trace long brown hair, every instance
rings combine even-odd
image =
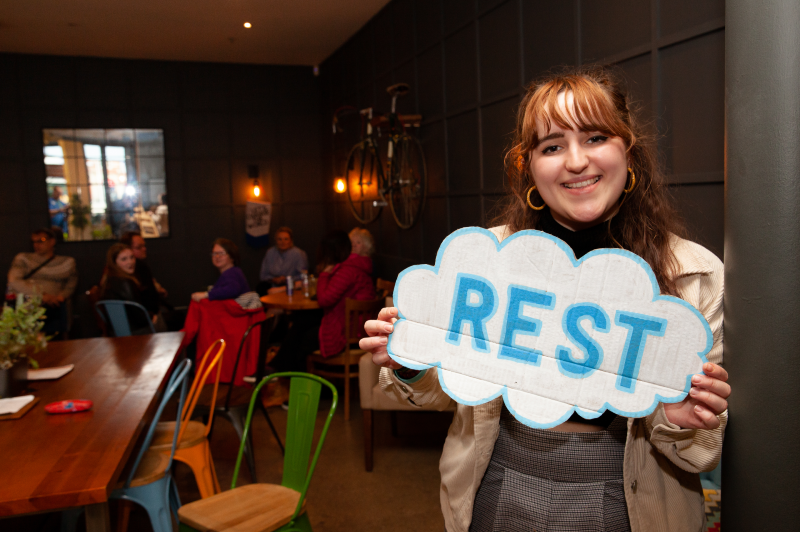
[[[506,154],[505,165],[510,192],[495,222],[507,225],[511,233],[526,229],[540,229],[541,211],[536,211],[527,206],[527,192],[534,183],[530,168],[530,153],[539,143],[537,123],[549,130],[553,122],[566,129],[578,128],[583,131],[596,131],[623,139],[636,180],[634,190],[621,196],[619,210],[608,230],[613,242],[643,258],[653,270],[663,294],[678,295],[673,275],[677,261],[670,246],[671,234],[683,235],[684,229],[670,201],[658,163],[655,139],[645,133],[634,112],[627,94],[614,72],[605,67],[587,66],[567,69],[544,77],[530,84],[519,107],[513,146]],[[574,108],[563,111],[558,104],[558,95],[563,92],[573,93]],[[544,203],[536,190],[531,195],[531,202],[536,206]],[[630,177],[625,188],[630,188]]]
[[[116,243],[109,248],[106,255],[106,262],[101,282],[101,287],[105,288],[109,277],[116,277],[128,280],[134,283],[137,287],[140,285],[138,280],[133,276],[125,272],[116,264],[116,260],[120,253],[126,250],[131,250],[131,247],[123,243]]]

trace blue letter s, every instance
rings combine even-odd
[[[584,355],[582,360],[574,358],[570,348],[558,345],[556,352],[559,369],[564,375],[575,378],[585,378],[592,374],[601,365],[603,358],[603,349],[596,341],[589,336],[580,324],[581,320],[588,318],[592,321],[594,329],[606,333],[610,331],[610,319],[602,308],[595,304],[586,303],[572,305],[566,309],[562,323],[562,327],[568,338],[580,348]]]

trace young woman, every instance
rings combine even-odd
[[[238,267],[239,259],[238,247],[231,241],[220,237],[214,241],[211,255],[213,264],[219,270],[220,275],[217,281],[209,291],[196,292],[191,295],[193,300],[198,302],[206,298],[213,301],[217,300],[234,299],[251,290],[242,270]]]
[[[654,271],[662,293],[682,297],[698,309],[710,323],[714,341],[702,374],[693,376],[691,392],[683,402],[661,405],[646,418],[627,419],[608,412],[592,421],[576,415],[551,430],[532,429],[513,419],[500,398],[479,406],[458,405],[440,461],[442,507],[447,530],[700,530],[704,524],[703,494],[697,472],[712,470],[719,461],[730,391],[722,361],[722,263],[708,250],[679,236],[682,232],[664,189],[653,141],[644,136],[621,85],[605,69],[589,67],[552,75],[530,85],[519,109],[515,142],[505,161],[511,190],[501,219],[504,225],[491,230],[501,241],[519,230],[536,229],[554,235],[569,244],[578,258],[595,249],[621,247],[642,256]],[[388,357],[385,344],[398,310],[390,307],[364,326],[370,337],[361,341],[361,347],[372,352],[374,362],[382,367],[381,386],[398,401],[444,408],[453,402],[439,387],[436,372],[406,370]]]
[[[143,296],[140,283],[135,276],[136,259],[131,248],[127,244],[118,243],[111,246],[107,252],[106,263],[103,277],[101,281],[101,300],[121,300],[134,302],[143,305]],[[165,331],[165,324],[158,314],[147,315],[132,309],[126,309],[131,330],[134,334],[151,333],[147,320],[152,322],[157,331]]]

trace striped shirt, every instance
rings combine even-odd
[[[46,294],[62,296],[66,299],[71,297],[77,285],[78,277],[75,260],[71,257],[57,255],[47,264],[41,268],[27,280],[23,279],[30,272],[43,263],[42,257],[34,253],[19,253],[15,257],[8,275],[8,284],[14,292],[30,295],[35,294]]]
[[[728,412],[719,415],[720,427],[714,430],[683,429],[668,420],[661,403],[656,410],[645,418],[628,418],[623,468],[624,492],[632,531],[700,531],[704,525],[704,498],[698,473],[713,470],[719,462]],[[379,380],[381,387],[387,395],[400,402],[442,410],[455,406],[456,412],[448,433],[440,462],[441,483],[440,498],[447,531],[467,531],[472,517],[474,499],[490,461],[499,432],[502,397],[480,405],[472,406],[457,404],[441,389],[436,372],[424,372],[409,381],[400,380],[392,370],[382,368]],[[715,255],[698,244],[674,237],[672,247],[679,264],[675,275],[680,296],[700,311],[709,323],[713,334],[713,347],[707,355],[708,362],[722,364],[723,332],[723,265]],[[509,236],[504,226],[490,229],[500,241]]]

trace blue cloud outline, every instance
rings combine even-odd
[[[651,267],[639,256],[629,251],[621,249],[599,249],[588,253],[578,260],[573,251],[565,242],[549,234],[536,230],[524,230],[517,232],[500,242],[492,232],[486,229],[477,227],[466,227],[453,232],[443,241],[438,250],[434,266],[428,265],[414,265],[403,270],[398,276],[393,293],[394,306],[398,309],[398,319],[396,325],[407,319],[401,313],[398,301],[400,285],[403,277],[412,271],[420,269],[430,271],[437,275],[446,249],[452,241],[461,236],[476,233],[486,236],[494,241],[497,253],[516,239],[527,236],[546,238],[555,243],[567,256],[576,268],[589,259],[596,256],[610,254],[620,255],[633,261],[643,268],[651,281],[654,296],[651,302],[663,300],[682,305],[694,313],[706,331],[707,344],[705,348],[697,353],[704,365],[708,361],[706,356],[713,346],[713,334],[707,320],[694,306],[679,298],[667,295],[661,295],[659,286]],[[502,395],[505,405],[517,420],[530,427],[537,428],[549,428],[561,424],[576,412],[583,418],[590,419],[598,417],[607,409],[621,416],[635,418],[647,416],[654,411],[659,403],[674,403],[684,400],[691,387],[691,374],[687,376],[685,389],[677,395],[669,398],[656,394],[653,404],[644,410],[636,412],[628,412],[620,410],[605,402],[597,412],[586,411],[576,406],[571,406],[562,417],[553,422],[542,424],[522,416],[514,410],[508,397],[508,387],[504,384],[499,391],[485,398],[477,400],[466,400],[461,398],[446,386],[440,361],[430,364],[424,364],[413,362],[393,353],[391,347],[394,334],[390,334],[387,344],[387,352],[392,359],[409,368],[417,370],[436,368],[440,385],[445,393],[459,403],[473,406],[486,403]]]

